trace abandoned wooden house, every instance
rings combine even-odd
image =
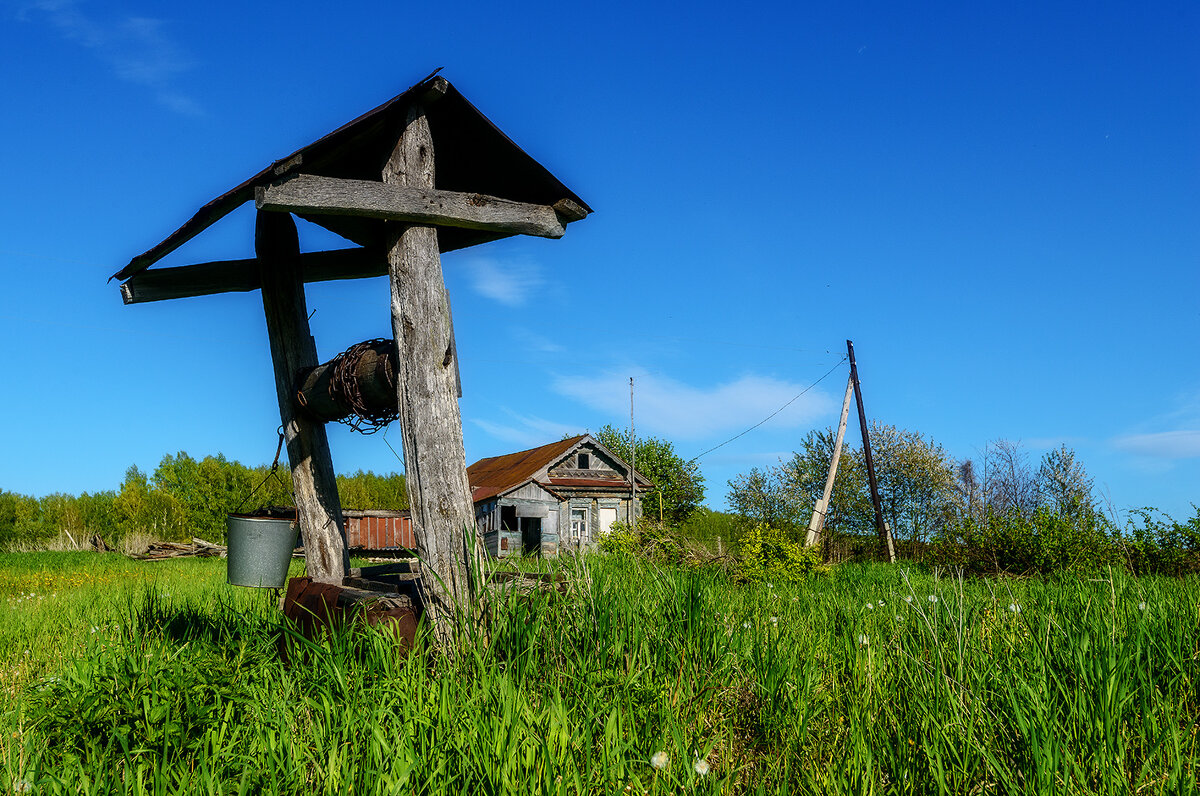
[[[653,483],[595,439],[586,434],[528,450],[479,460],[467,468],[478,530],[482,534],[489,556],[506,557],[520,554],[554,556],[561,550],[576,551],[595,543],[618,520],[628,522],[640,516],[641,508],[637,495],[653,488]]]

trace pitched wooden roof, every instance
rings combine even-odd
[[[523,151],[452,86],[434,73],[391,99],[314,142],[277,161],[204,206],[170,236],[133,259],[112,278],[123,280],[143,271],[246,202],[254,200],[256,188],[265,187],[292,173],[347,179],[378,180],[403,127],[409,105],[436,88],[441,97],[425,108],[437,158],[436,185],[442,190],[487,194],[515,201],[550,205],[567,198],[589,213],[591,209],[547,169]],[[300,215],[364,247],[379,249],[384,239],[384,221],[348,216]],[[439,248],[444,252],[508,236],[492,231],[444,228],[439,231]]]

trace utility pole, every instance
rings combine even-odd
[[[815,507],[806,537],[805,546],[811,546],[817,543],[824,528],[829,503],[840,458],[844,437],[847,426],[850,402],[854,388],[854,382],[853,377],[849,377],[847,383],[841,414],[830,465],[822,497]]]
[[[630,387],[630,452],[631,458],[629,475],[630,479],[631,497],[629,507],[629,521],[631,529],[635,524],[636,486],[635,474],[636,466],[636,442],[634,422],[634,378],[630,377],[629,381]]]
[[[895,563],[896,557],[890,529],[883,518],[881,505],[869,439],[869,435],[852,341],[847,340],[847,347],[850,366],[850,378],[854,389],[862,436],[865,462],[867,468],[870,491],[874,509],[876,527],[880,538],[881,551],[890,563]]]

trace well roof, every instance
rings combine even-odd
[[[256,187],[266,186],[293,172],[345,179],[378,180],[406,122],[407,109],[437,83],[445,94],[425,107],[436,156],[436,187],[442,190],[481,193],[521,202],[549,205],[568,198],[590,213],[591,209],[548,170],[522,150],[452,86],[434,73],[391,99],[310,144],[277,161],[207,204],[171,235],[131,261],[112,278],[124,280],[144,270],[246,202],[254,200]],[[385,221],[357,217],[297,214],[365,247],[383,248]],[[444,252],[508,236],[502,233],[444,227],[439,229],[439,248]]]

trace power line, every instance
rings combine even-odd
[[[777,415],[817,385],[836,370],[844,362],[848,359],[844,355],[838,362],[819,378],[775,411],[759,422],[736,435],[694,457],[689,461],[694,461],[730,443],[761,426]]]

